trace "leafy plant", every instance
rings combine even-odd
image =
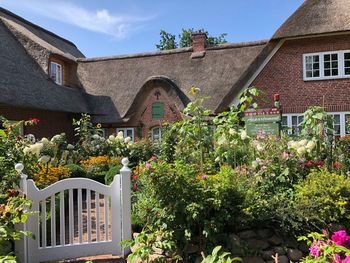
[[[219,250],[220,251],[222,247],[220,246],[218,246],[214,248],[211,254],[211,255],[206,256],[202,255],[203,259],[201,262],[202,263],[231,263],[237,261],[242,261],[241,259],[237,257],[233,258],[230,257],[231,254],[227,252],[226,252],[219,254]]]

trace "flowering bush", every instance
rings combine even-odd
[[[342,263],[346,263],[350,262],[350,238],[344,230],[334,232],[330,239],[326,230],[323,234],[313,233],[310,234],[306,237],[300,237],[299,240],[306,240],[310,248],[310,254],[301,262],[319,263],[323,262]]]
[[[61,166],[55,167],[50,164],[46,164],[48,165],[41,166],[41,167],[38,172],[34,173],[33,178],[36,184],[39,188],[44,188],[58,181],[69,177],[70,175],[70,171],[67,167]]]

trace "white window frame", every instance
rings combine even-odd
[[[350,112],[327,112],[328,115],[340,115],[340,137],[347,135],[346,132],[346,120],[345,116],[348,115],[350,115]],[[294,114],[283,114],[283,118],[285,115],[287,118],[288,134],[292,134],[292,117],[295,116],[300,116],[304,114],[302,113],[298,113]]]
[[[156,126],[152,128],[151,131],[151,138],[153,142],[156,141],[157,141],[161,142],[162,140],[162,130],[160,126]],[[154,139],[154,135],[153,132],[155,129],[159,129],[159,139]]]
[[[345,53],[350,53],[350,50],[342,50],[338,51],[332,51],[322,52],[303,54],[303,79],[304,81],[323,80],[333,79],[350,78],[350,74],[345,75]],[[338,75],[334,76],[324,76],[324,55],[328,55],[326,54],[337,54],[338,56]],[[309,56],[316,56],[317,54],[319,57],[320,68],[319,66],[320,76],[318,77],[307,77],[306,74],[306,57]]]
[[[54,64],[56,67],[56,79],[54,81],[56,84],[61,85],[62,85],[63,81],[62,79],[63,75],[63,66],[61,64],[54,62],[50,62],[50,76],[53,80],[52,67]],[[57,70],[59,67],[59,73],[58,75]]]
[[[124,140],[127,136],[128,137],[127,135],[128,131],[131,131],[132,135],[131,140],[133,142],[135,141],[134,128],[117,128],[116,131],[117,135],[121,130],[123,133]]]

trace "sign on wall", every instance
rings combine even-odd
[[[244,114],[244,118],[246,130],[248,136],[254,137],[260,134],[279,136],[280,134],[281,121],[282,117],[282,113],[281,109],[275,108],[268,109],[262,109],[246,111]]]

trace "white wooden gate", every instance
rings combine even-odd
[[[33,233],[36,238],[28,237],[15,244],[19,262],[28,263],[35,263],[52,260],[67,259],[88,256],[107,254],[120,255],[124,256],[128,251],[122,248],[119,241],[131,239],[131,223],[130,176],[131,172],[128,166],[129,160],[125,157],[122,161],[123,167],[115,177],[111,185],[107,186],[92,180],[83,178],[71,178],[57,182],[42,190],[37,189],[33,180],[27,180],[27,176],[21,173],[21,188],[27,196],[33,202],[31,209],[36,214],[29,217],[23,228]]]

